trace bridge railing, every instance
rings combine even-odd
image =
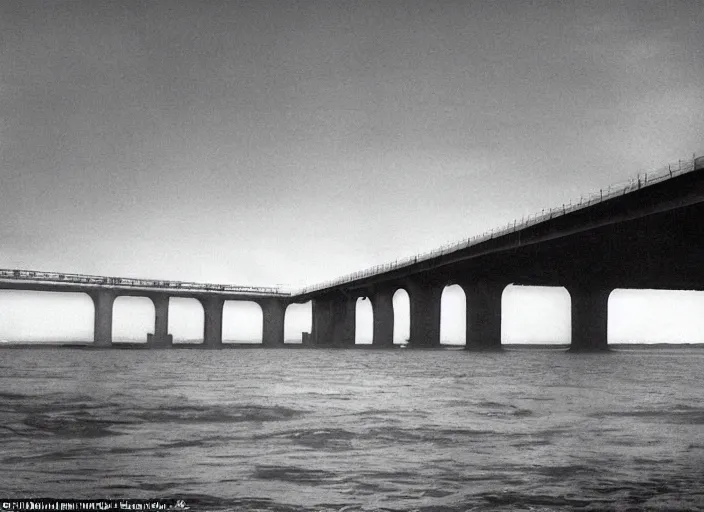
[[[505,225],[459,241],[451,242],[433,250],[378,265],[304,288],[298,291],[294,295],[312,292],[336,286],[393,270],[404,268],[419,262],[425,261],[473,246],[494,238],[518,231],[549,220],[643,188],[672,178],[687,173],[704,168],[704,157],[697,158],[694,154],[691,160],[679,160],[653,171],[640,174],[626,181],[611,185],[594,193],[583,195],[577,200],[555,207],[545,209],[538,213],[517,219]]]
[[[0,278],[27,280],[61,283],[83,284],[130,287],[167,289],[182,290],[230,292],[235,293],[290,295],[290,291],[285,291],[279,287],[267,287],[232,285],[174,281],[112,277],[64,273],[59,273],[27,270],[9,269],[0,269]]]

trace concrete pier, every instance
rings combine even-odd
[[[147,345],[153,348],[164,347],[169,347],[173,345],[173,336],[168,333],[169,303],[169,297],[166,295],[149,296],[153,303],[155,311],[155,322],[154,333],[147,336]]]
[[[394,321],[393,298],[394,289],[378,289],[369,298],[372,304],[373,318],[373,338],[372,342],[373,346],[382,347],[393,347]]]
[[[343,296],[333,302],[333,346],[339,347],[354,346],[355,342],[356,316],[356,297]]]
[[[421,283],[411,282],[408,287],[410,303],[410,333],[409,346],[419,348],[436,347],[440,345],[440,327],[441,299],[443,286],[433,283]]]
[[[222,348],[222,328],[224,300],[216,296],[212,296],[200,300],[204,310],[204,339],[203,343],[206,348]]]
[[[608,350],[607,338],[608,316],[608,301],[612,288],[598,285],[577,285],[568,288],[571,298],[571,317],[572,321],[571,330],[572,337],[570,351],[603,351]]]
[[[501,350],[501,308],[502,296],[505,284],[487,281],[480,281],[460,284],[466,295],[466,348],[470,350]]]
[[[330,302],[327,298],[321,297],[312,300],[312,326],[309,338],[309,345],[316,346],[323,344],[332,339],[332,319],[331,306]]]
[[[98,290],[89,294],[94,303],[94,345],[97,347],[110,347],[112,344],[112,332],[113,306],[116,296],[116,294],[110,290],[105,289],[103,290]]]
[[[266,347],[279,347],[284,345],[284,328],[285,312],[288,304],[281,300],[277,299],[258,300],[258,303],[262,310],[262,319],[263,323],[262,332],[262,344]]]
[[[313,315],[311,338],[311,344],[315,346],[331,346],[338,347],[354,345],[355,337],[356,299],[342,294],[332,294],[318,299],[314,299],[312,303]]]

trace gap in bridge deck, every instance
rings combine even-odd
[[[310,333],[312,326],[312,303],[309,301],[302,304],[291,304],[286,308],[284,323],[284,342],[287,344],[302,344],[302,332]]]
[[[226,300],[224,304],[223,311],[223,329],[222,338],[224,344],[230,343],[249,344],[261,344],[263,332],[263,314],[261,306],[255,302],[251,301]]]
[[[173,335],[173,344],[202,344],[204,340],[204,312],[202,304],[196,299],[192,298],[172,297],[169,301],[169,333]]]
[[[565,345],[570,343],[571,337],[571,301],[569,292],[565,287],[521,286],[510,285],[505,288],[502,298],[502,344],[546,344]]]
[[[147,334],[154,332],[154,320],[155,310],[152,300],[146,297],[126,296],[121,296],[116,298],[113,304],[113,314],[112,335],[113,343],[147,343]]]
[[[36,343],[47,342],[93,342],[94,305],[88,294],[78,292],[45,292],[18,290],[0,290],[0,342]]]

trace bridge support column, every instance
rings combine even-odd
[[[112,344],[112,333],[113,305],[117,295],[112,290],[100,290],[90,294],[94,304],[94,345],[97,347],[110,347]]]
[[[311,335],[312,344],[316,346],[345,346],[354,345],[355,333],[355,313],[356,301],[343,295],[328,297],[313,300],[313,323]]]
[[[475,282],[461,285],[465,293],[466,301],[466,350],[501,350],[501,304],[503,291],[505,287],[504,283],[484,282]]]
[[[421,348],[432,347],[436,347],[440,345],[440,327],[441,299],[443,287],[433,284],[418,284],[414,283],[409,286],[410,312],[410,333],[409,346]]]
[[[572,324],[571,331],[572,335],[570,351],[603,351],[608,350],[607,339],[608,305],[608,299],[612,289],[607,287],[596,285],[581,285],[568,288],[571,298],[571,314]]]
[[[370,296],[373,312],[373,346],[382,347],[393,347],[394,314],[393,305],[393,291],[387,290],[378,290]]]
[[[312,299],[312,326],[310,338],[312,346],[321,346],[330,345],[333,337],[332,320],[332,305],[330,300],[326,298]]]
[[[204,341],[203,343],[206,348],[222,348],[222,328],[224,300],[219,297],[209,297],[200,300],[204,310]]]
[[[333,345],[345,347],[350,346],[354,346],[355,342],[356,314],[356,297],[347,297],[345,296],[333,302]]]
[[[169,300],[169,296],[155,296],[150,297],[154,305],[155,311],[155,321],[154,334],[147,334],[147,344],[151,347],[169,347],[173,345],[173,336],[168,333]]]
[[[261,300],[259,304],[262,309],[263,322],[262,337],[262,345],[268,347],[279,347],[284,345],[284,326],[285,312],[287,304],[277,299]]]

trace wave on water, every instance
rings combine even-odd
[[[23,421],[24,425],[38,431],[49,433],[59,436],[82,437],[80,438],[109,436],[120,434],[111,430],[110,427],[117,424],[129,424],[129,421],[114,420],[104,420],[96,419],[78,414],[74,415],[66,414],[56,415],[40,414],[38,415],[29,415]]]
[[[673,406],[655,410],[649,409],[642,409],[630,411],[610,411],[591,414],[590,416],[596,418],[636,418],[642,420],[650,420],[668,423],[674,423],[700,425],[704,425],[704,407],[695,407],[683,405],[675,405]]]
[[[243,405],[234,405],[225,407],[209,405],[205,407],[193,405],[167,406],[139,411],[134,415],[145,422],[175,422],[179,423],[186,422],[204,423],[213,422],[248,422],[252,421],[259,422],[288,420],[302,414],[302,411],[280,406],[266,406],[245,404]]]

